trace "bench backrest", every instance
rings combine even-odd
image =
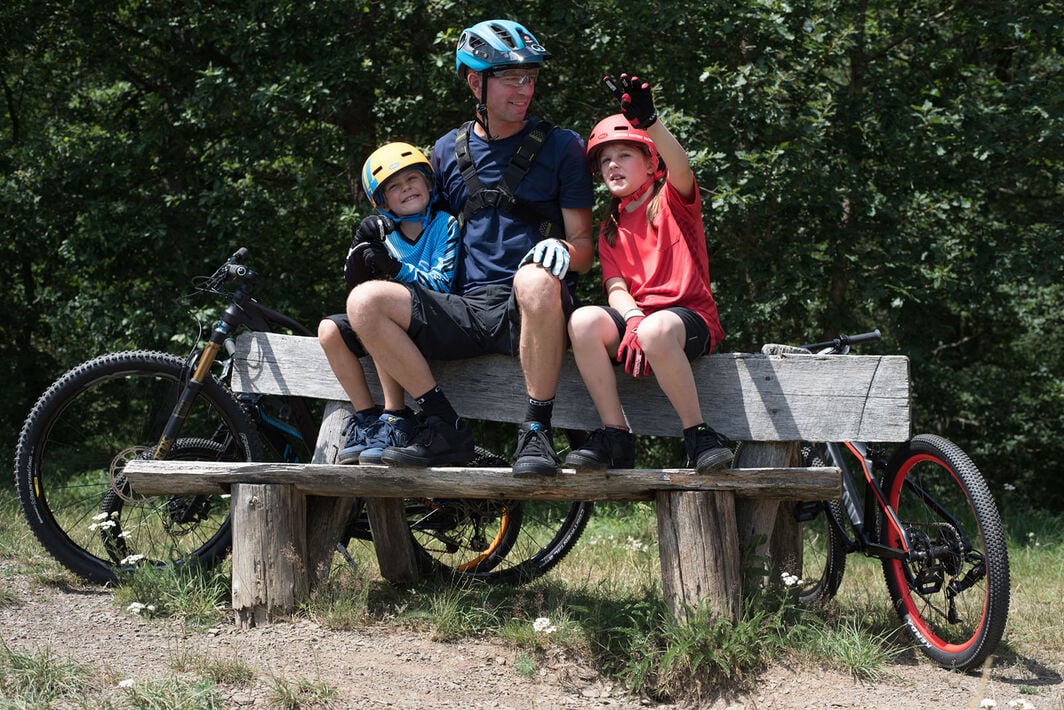
[[[693,366],[700,399],[707,423],[733,440],[766,441],[906,441],[910,435],[910,416],[908,359],[903,356],[856,356],[717,354],[697,359]],[[271,393],[341,401],[347,400],[315,338],[246,332],[237,338],[232,387],[238,391]],[[461,416],[471,419],[518,423],[523,420],[527,402],[523,375],[517,358],[494,355],[455,361],[432,361],[433,374]],[[638,379],[622,375],[617,381],[631,428],[640,435],[679,436],[680,421],[653,377]],[[587,430],[599,427],[599,419],[571,355],[565,357],[553,417],[554,427]],[[380,402],[380,386],[370,357],[362,360],[371,389]]]

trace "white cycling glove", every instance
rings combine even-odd
[[[547,239],[537,243],[523,258],[519,266],[523,266],[530,263],[535,263],[550,271],[557,279],[563,279],[567,272],[570,261],[570,255],[566,245],[559,239]]]

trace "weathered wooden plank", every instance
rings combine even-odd
[[[415,468],[380,466],[344,466],[333,464],[301,464],[131,460],[123,470],[134,491],[143,495],[225,494],[234,482],[288,484],[306,495],[390,498],[401,492],[427,497],[593,501],[650,500],[656,491],[690,491],[729,490],[740,496],[803,500],[822,500],[836,498],[841,494],[841,480],[837,467],[726,469],[701,476],[688,469],[644,469],[577,472],[567,468],[557,477],[514,477],[509,468]]]
[[[910,418],[908,358],[901,356],[760,355],[762,354],[714,354],[695,361],[694,368],[706,422],[734,440],[787,441],[902,441],[909,438]],[[345,398],[315,338],[246,332],[239,337],[233,380],[235,389],[340,400]],[[434,374],[462,417],[518,423],[525,415],[524,380],[516,357],[486,356],[469,360],[432,363]],[[681,430],[678,418],[653,378],[619,378],[619,388],[633,431],[646,435],[677,436]],[[555,427],[586,430],[598,427],[599,420],[571,355],[565,357],[553,419]],[[380,388],[371,359],[362,361],[373,393],[380,399]]]

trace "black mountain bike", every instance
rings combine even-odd
[[[155,351],[136,350],[102,355],[75,367],[52,384],[36,402],[22,428],[16,449],[15,480],[22,511],[39,542],[63,565],[85,579],[103,584],[139,565],[215,565],[223,559],[231,544],[228,496],[140,496],[132,492],[123,475],[125,462],[144,458],[224,461],[309,460],[319,430],[311,402],[297,397],[234,394],[228,387],[233,337],[242,329],[311,335],[301,323],[252,299],[257,274],[243,262],[247,249],[239,249],[210,276],[194,280],[198,293],[220,296],[227,305],[208,338],[186,358]],[[406,505],[411,531],[426,563],[446,574],[494,582],[519,583],[543,574],[560,561],[576,543],[592,511],[592,503],[565,503],[410,499]],[[356,500],[344,539],[372,540],[363,505]],[[499,458],[479,449],[483,465],[506,465]]]
[[[858,442],[802,443],[803,466],[839,466],[843,485],[841,499],[798,505],[804,543],[799,598],[808,605],[819,606],[833,599],[843,579],[847,554],[860,553],[880,560],[892,605],[923,653],[945,668],[967,670],[980,666],[999,644],[1005,627],[1009,604],[1010,584],[1005,534],[995,503],[978,468],[958,446],[940,436],[921,434],[894,448]],[[880,339],[879,330],[801,346],[801,351],[845,356],[853,345]]]

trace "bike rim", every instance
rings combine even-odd
[[[902,616],[918,636],[934,647],[948,654],[962,654],[969,650],[978,640],[986,623],[989,606],[989,587],[983,579],[979,619],[968,627],[966,639],[959,641],[946,638],[929,622],[927,618],[941,618],[945,613],[933,601],[913,589],[917,577],[910,562],[902,560],[888,560],[886,566],[898,591],[902,609]],[[890,503],[902,519],[908,522],[912,507],[901,502],[906,483],[918,467],[934,466],[934,471],[945,475],[957,491],[965,491],[964,485],[950,466],[938,456],[926,454],[914,454],[897,473],[887,494]],[[968,540],[982,540],[982,531],[978,526],[978,519],[967,496],[963,495],[964,505],[973,529],[969,531]],[[900,548],[901,540],[896,530],[889,528],[887,540],[889,545]],[[970,609],[974,605],[965,605]]]

